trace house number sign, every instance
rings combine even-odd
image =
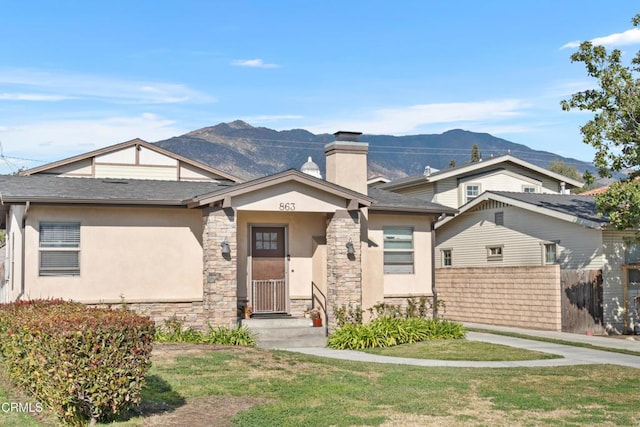
[[[296,210],[295,205],[295,203],[291,202],[282,202],[280,203],[279,204],[279,210],[282,211],[294,211]]]

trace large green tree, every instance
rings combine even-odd
[[[582,180],[582,176],[576,167],[571,165],[566,164],[563,160],[556,160],[549,163],[548,170],[576,180]]]
[[[471,162],[478,162],[481,160],[481,156],[478,145],[477,144],[473,144],[471,152]]]
[[[612,225],[619,229],[640,227],[640,187],[635,178],[639,175],[640,165],[640,81],[638,77],[640,73],[640,51],[625,64],[621,50],[615,49],[609,51],[603,46],[597,46],[588,41],[580,44],[578,51],[571,55],[571,61],[584,64],[588,75],[596,80],[597,88],[585,90],[573,94],[570,99],[562,101],[562,109],[568,111],[574,109],[594,112],[594,117],[581,127],[584,142],[594,147],[596,151],[594,162],[602,177],[611,177],[613,172],[628,172],[630,177],[611,185],[608,191],[595,197],[599,211],[610,218]],[[640,23],[640,13],[631,20],[636,28]]]

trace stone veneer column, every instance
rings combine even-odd
[[[329,331],[334,330],[337,325],[334,308],[345,304],[362,305],[362,282],[361,245],[359,217],[359,211],[338,210],[335,214],[328,214],[326,234],[327,250],[327,305],[328,327]],[[347,255],[346,243],[350,241],[354,244],[355,255]]]
[[[203,219],[204,223],[202,241],[204,258],[203,299],[204,310],[206,319],[213,325],[234,325],[237,321],[237,219],[235,211],[230,208],[210,208],[203,211]],[[220,244],[226,240],[230,247],[230,255],[223,256]]]

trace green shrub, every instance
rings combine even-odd
[[[328,337],[328,346],[335,349],[360,349],[378,347],[387,347],[401,344],[418,342],[430,339],[452,339],[463,338],[465,334],[464,327],[460,323],[436,319],[427,319],[420,317],[403,318],[383,316],[372,320],[369,324],[351,325],[346,325],[338,329]]]
[[[334,306],[334,311],[336,318],[337,323],[339,327],[347,325],[359,325],[363,323],[363,316],[364,310],[362,310],[360,305],[344,304],[341,306]]]
[[[155,339],[158,342],[172,342],[201,343],[225,345],[250,346],[255,346],[256,342],[254,334],[244,326],[239,326],[232,328],[221,326],[215,328],[208,324],[208,332],[203,332],[197,331],[190,327],[185,328],[183,321],[174,316],[170,319],[166,320],[164,326],[156,328]]]
[[[89,420],[110,419],[140,401],[140,392],[144,384],[144,377],[150,365],[151,341],[154,331],[153,323],[149,319],[130,312],[88,307],[81,304],[56,300],[34,300],[0,305],[0,348],[10,379],[47,406],[66,424],[79,425]]]

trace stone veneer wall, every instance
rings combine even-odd
[[[129,303],[125,301],[124,303],[104,304],[89,304],[93,307],[110,307],[114,309],[120,308],[124,305],[126,308],[144,316],[148,316],[155,322],[157,326],[164,326],[165,321],[175,318],[184,322],[184,327],[190,327],[200,330],[204,330],[206,326],[206,318],[202,301],[159,302]]]
[[[235,211],[230,208],[214,208],[203,211],[204,226],[202,239],[204,258],[203,303],[206,319],[213,325],[234,325],[237,321],[237,217]],[[231,252],[229,256],[222,256],[220,244],[226,240],[230,247]]]
[[[560,331],[562,326],[560,272],[559,265],[545,266],[441,268],[436,269],[436,283],[439,299],[445,302],[444,317],[451,320]]]
[[[303,298],[297,297],[299,298],[290,298],[290,313],[292,317],[304,317],[304,314],[307,309],[311,308],[312,304],[312,298]]]
[[[348,211],[344,210],[329,215],[326,233],[327,251],[327,311],[329,332],[333,330],[337,325],[334,308],[338,306],[351,304],[362,305],[362,282],[361,249],[359,211]],[[350,241],[354,244],[355,254],[348,256],[346,244]]]

